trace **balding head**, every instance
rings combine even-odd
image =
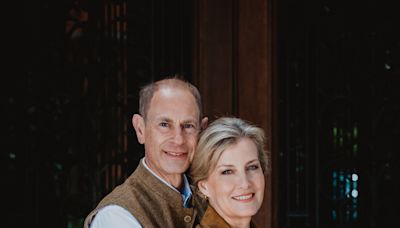
[[[188,82],[178,78],[168,78],[162,80],[151,83],[143,87],[140,91],[139,96],[140,94],[139,103],[139,112],[142,117],[146,120],[147,115],[151,101],[154,95],[158,90],[162,88],[181,89],[189,91],[195,99],[198,107],[199,113],[199,121],[202,116],[202,109],[201,98],[200,94],[198,90],[195,86]]]

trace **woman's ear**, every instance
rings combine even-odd
[[[142,116],[138,114],[134,114],[132,118],[132,123],[136,133],[137,138],[140,144],[144,144],[145,142],[145,125],[144,120]]]
[[[206,180],[201,180],[203,181],[199,181],[197,185],[198,188],[200,192],[204,195],[209,198],[210,194],[209,193],[208,184]]]

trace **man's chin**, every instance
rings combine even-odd
[[[165,169],[168,173],[173,174],[182,174],[186,172],[186,171],[189,167],[189,163],[187,162],[170,162],[170,163],[165,165]]]

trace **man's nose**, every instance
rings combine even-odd
[[[175,144],[179,145],[183,144],[184,140],[184,135],[183,135],[184,133],[182,128],[180,127],[176,127],[174,133],[173,140]]]

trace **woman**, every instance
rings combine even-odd
[[[191,177],[197,193],[208,200],[208,206],[200,223],[197,227],[249,227],[254,225],[251,222],[252,216],[256,214],[262,204],[265,184],[264,173],[267,168],[266,154],[264,148],[264,133],[262,129],[252,125],[238,118],[223,117],[216,120],[207,128],[202,132],[195,152],[193,158],[190,171]]]

